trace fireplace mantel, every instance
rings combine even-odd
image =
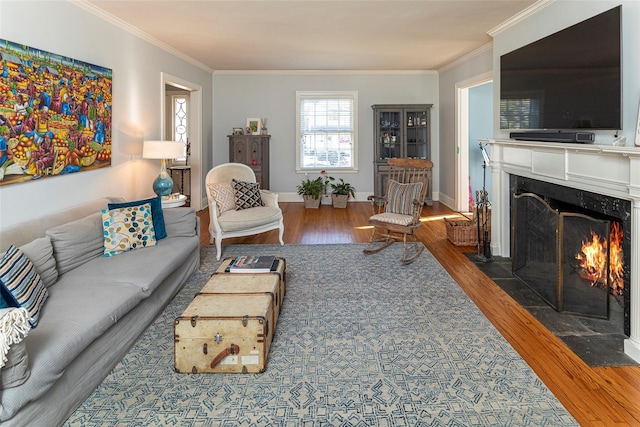
[[[631,201],[632,211],[631,267],[630,288],[631,299],[630,320],[631,337],[624,342],[625,353],[640,363],[640,148],[608,146],[588,144],[550,143],[527,141],[517,141],[508,139],[482,140],[491,146],[490,164],[492,176],[492,238],[491,247],[493,255],[510,257],[510,198],[509,175],[513,174],[568,187],[588,191]]]

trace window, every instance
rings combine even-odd
[[[187,161],[188,133],[188,126],[187,105],[188,97],[179,95],[181,96],[172,96],[173,101],[172,122],[173,140],[176,141],[183,142],[184,146],[185,146],[184,157],[175,159],[179,161]]]
[[[297,171],[303,171],[327,169],[340,170],[357,170],[357,92],[300,92],[296,92],[297,113]]]

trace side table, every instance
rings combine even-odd
[[[163,208],[172,208],[182,206],[186,204],[187,196],[180,194],[175,193],[171,195],[163,197],[161,203]]]
[[[180,184],[179,191],[186,196],[186,200],[188,201],[190,196],[190,192],[191,166],[189,165],[176,165],[168,168],[172,179],[175,179],[174,172],[179,173],[180,175]],[[184,187],[185,177],[186,172],[189,176],[189,192],[186,192]]]

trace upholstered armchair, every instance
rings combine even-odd
[[[279,230],[279,243],[284,246],[283,237],[284,228],[282,212],[278,204],[278,195],[270,191],[258,188],[254,172],[249,166],[238,163],[227,163],[216,166],[207,173],[205,181],[210,212],[210,218],[209,231],[211,244],[215,240],[218,261],[221,257],[221,243],[224,238],[240,237],[257,234],[276,229]]]

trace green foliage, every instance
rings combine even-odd
[[[331,183],[332,193],[339,195],[347,195],[355,198],[355,188],[351,184],[347,183],[341,178],[340,178],[338,183]]]
[[[314,199],[319,199],[324,189],[324,185],[322,177],[319,177],[313,180],[309,179],[304,180],[301,184],[297,185],[297,195],[308,196]]]

